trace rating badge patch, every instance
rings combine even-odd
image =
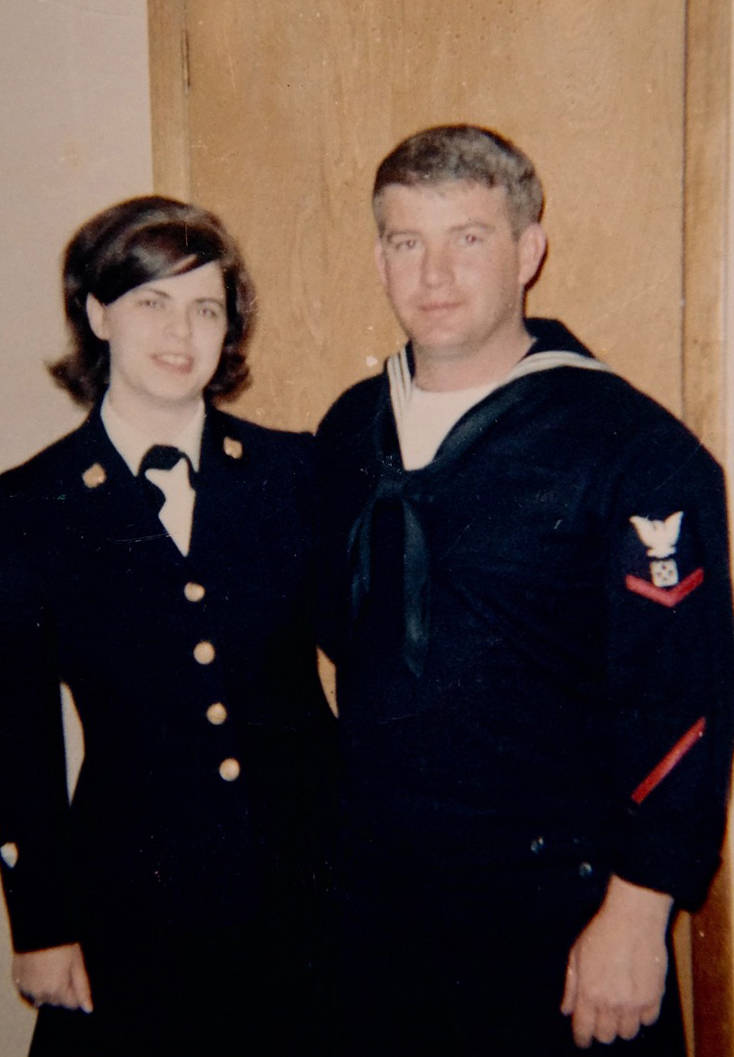
[[[703,582],[703,569],[699,567],[681,579],[677,555],[684,515],[684,511],[676,511],[661,520],[634,515],[629,519],[635,530],[638,543],[643,545],[648,559],[648,577],[629,573],[625,579],[627,589],[665,606],[672,607],[680,602]]]
[[[679,583],[679,578],[677,564],[674,559],[669,559],[650,562],[650,567],[653,585],[660,587],[669,587],[674,586]]]

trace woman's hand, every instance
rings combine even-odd
[[[25,953],[15,954],[12,965],[13,978],[16,986],[23,997],[36,1007],[46,1004],[81,1010],[90,1014],[93,1008],[90,986],[81,949],[78,943],[74,943]]]

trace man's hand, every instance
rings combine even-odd
[[[650,1025],[657,1020],[664,991],[667,966],[665,935],[672,902],[671,896],[634,885],[612,875],[603,904],[573,945],[569,957],[561,1012],[572,1017],[573,1036],[577,1047],[588,1048],[594,1039],[610,1044],[617,1037],[630,1040],[637,1034],[641,1025]]]
[[[13,959],[12,970],[14,982],[21,994],[36,1007],[45,1004],[92,1012],[92,1002],[90,986],[80,945],[75,943],[26,953],[16,954]]]

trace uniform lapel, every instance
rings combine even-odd
[[[236,433],[227,429],[229,418],[209,406],[204,425],[190,548],[190,556],[197,564],[204,560],[224,561],[224,556],[233,552],[224,540],[234,535],[241,541],[236,549],[240,554],[251,519],[243,519],[240,515],[246,495],[253,495],[253,477],[249,471],[251,455]]]
[[[145,547],[145,554],[155,552],[158,558],[169,551],[182,557],[160,521],[155,510],[148,501],[140,484],[108,437],[100,416],[99,407],[95,408],[76,434],[77,442],[75,456],[69,467],[70,478],[68,486],[72,494],[78,494],[91,523],[89,530],[92,538],[104,539],[118,547],[122,544],[141,552]]]

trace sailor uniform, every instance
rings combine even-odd
[[[426,467],[406,472],[402,465],[388,375],[358,384],[335,403],[319,430],[327,556],[339,557],[325,595],[324,635],[337,661],[347,827],[346,925],[362,920],[350,933],[345,974],[357,1036],[375,1016],[374,1032],[362,1051],[358,1037],[349,1052],[441,1052],[573,1053],[569,1025],[559,1013],[567,951],[602,899],[609,874],[670,894],[685,908],[700,904],[717,864],[724,823],[732,724],[732,636],[724,489],[721,471],[696,439],[671,415],[607,370],[557,322],[529,320],[534,345],[510,377],[460,417]],[[674,984],[668,984],[670,1010],[627,1051],[671,1055],[680,1051]]]
[[[310,438],[269,431],[208,408],[204,422],[190,539],[175,544],[131,469],[108,437],[97,408],[79,429],[0,479],[0,643],[0,861],[15,948],[25,952],[80,940],[90,974],[95,1011],[91,1016],[42,1008],[34,1054],[199,1053],[202,1030],[212,1046],[238,1021],[240,1038],[263,1053],[291,1052],[292,1041],[279,1050],[275,1001],[292,1003],[294,1030],[309,1031],[299,1018],[312,1002],[314,877],[320,864],[319,825],[326,802],[333,723],[317,678],[312,619]],[[67,800],[58,682],[71,688],[84,732],[85,756],[70,809]]]

